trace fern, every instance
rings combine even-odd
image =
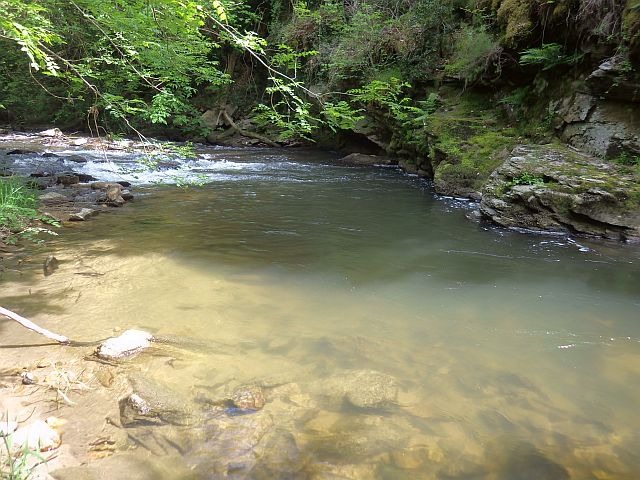
[[[531,48],[521,52],[521,56],[519,61],[520,65],[537,65],[542,67],[542,70],[549,70],[559,65],[569,65],[578,63],[585,54],[564,55],[562,46],[556,43],[544,44],[539,48]]]

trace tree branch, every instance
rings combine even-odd
[[[71,343],[70,339],[64,336],[56,334],[45,329],[40,327],[34,323],[27,319],[13,312],[2,307],[0,307],[0,314],[1,314],[17,322],[26,328],[57,342],[67,345]]]

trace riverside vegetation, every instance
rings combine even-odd
[[[1,7],[0,120],[16,129],[41,124],[101,133],[161,135],[181,139],[207,139],[214,143],[238,143],[238,138],[272,145],[310,142],[351,153],[383,154],[397,159],[407,171],[434,179],[437,192],[480,199],[486,181],[517,144],[571,144],[606,166],[609,175],[623,179],[605,202],[611,211],[622,210],[624,219],[616,224],[594,217],[580,231],[625,240],[639,238],[637,216],[624,213],[638,207],[633,190],[638,181],[639,119],[633,105],[640,101],[638,68],[640,63],[640,5],[637,0],[553,0],[409,0],[389,2],[378,0],[283,0],[228,2],[222,0],[105,2],[82,0],[72,2],[8,0]],[[564,216],[540,204],[533,208],[547,228],[575,230],[570,207]],[[501,188],[506,190],[515,180],[509,177]],[[553,197],[552,186],[538,185]],[[579,170],[576,175],[587,178],[590,172]],[[540,156],[539,165],[550,163]]]

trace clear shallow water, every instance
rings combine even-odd
[[[46,246],[61,260],[60,270],[48,278],[5,279],[5,304],[35,319],[47,317],[48,326],[82,339],[103,338],[117,328],[146,328],[156,334],[195,338],[215,346],[211,351],[169,362],[141,357],[139,367],[149,375],[181,390],[190,403],[197,391],[213,392],[248,382],[267,386],[267,404],[260,413],[244,416],[228,430],[206,420],[200,429],[180,433],[200,446],[164,452],[200,478],[333,478],[632,479],[640,477],[640,417],[637,406],[640,381],[640,251],[635,248],[516,233],[483,227],[464,218],[470,212],[464,202],[436,199],[427,184],[391,169],[332,167],[330,157],[308,152],[221,151],[201,160],[208,163],[209,185],[182,190],[171,187],[149,187],[131,206],[70,230]],[[331,392],[337,375],[352,375],[359,370],[374,370],[394,377],[400,389],[395,404],[381,409],[357,409]],[[262,430],[280,434],[275,447],[264,440],[246,440]],[[231,466],[248,462],[238,451],[250,450],[253,466],[235,469]],[[272,458],[272,451],[287,451],[287,461]],[[217,431],[236,432],[221,438]],[[180,476],[171,469],[165,478]],[[55,311],[55,319],[43,315]]]

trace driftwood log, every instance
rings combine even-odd
[[[27,319],[7,309],[0,307],[0,314],[5,316],[19,323],[24,327],[59,343],[64,344],[71,344],[71,340],[65,336],[54,333],[39,326]]]

